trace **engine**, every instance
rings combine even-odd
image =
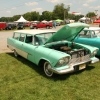
[[[69,45],[65,46],[67,45],[63,45],[59,44],[61,45],[52,45],[51,49],[54,49],[59,51],[64,52],[70,55],[72,59],[75,58],[76,58],[88,55],[89,54],[89,50],[87,50],[81,47],[77,46],[74,44],[69,47],[67,46]]]

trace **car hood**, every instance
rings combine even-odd
[[[75,38],[80,32],[81,31],[86,27],[89,28],[89,25],[84,23],[73,23],[65,25],[64,26],[51,36],[45,43],[46,44],[52,42],[61,41],[65,40],[69,41],[73,41]]]

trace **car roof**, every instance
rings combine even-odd
[[[33,34],[31,35],[35,34],[34,35],[43,33],[52,32],[57,32],[55,30],[51,30],[47,29],[43,30],[44,29],[35,29],[31,30],[22,30],[14,31],[14,33],[26,33],[24,34],[28,33],[26,34]]]
[[[98,27],[90,27],[88,28],[84,28],[84,30],[89,30],[100,31],[100,28]]]

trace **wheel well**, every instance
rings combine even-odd
[[[43,67],[43,65],[46,60],[42,59],[39,61],[38,67],[39,66]]]

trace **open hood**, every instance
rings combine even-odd
[[[90,26],[88,24],[82,23],[70,23],[72,24],[68,24],[63,27],[60,29],[49,38],[45,43],[46,44],[47,43],[59,41],[65,40],[69,41],[73,41],[75,38],[80,32],[81,31],[86,27],[88,28]]]

